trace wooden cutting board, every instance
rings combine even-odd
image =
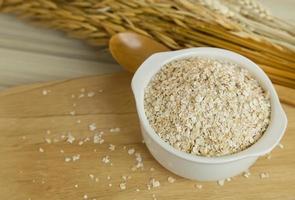
[[[199,182],[187,180],[170,173],[158,164],[149,153],[142,141],[136,112],[132,94],[130,88],[131,75],[124,73],[114,74],[23,86],[0,92],[0,199],[21,200],[41,200],[45,199],[64,200],[87,199],[105,199],[136,200],[143,199],[162,199],[278,199],[290,200],[295,198],[295,108],[284,104],[289,122],[287,131],[282,141],[284,148],[276,148],[272,153],[271,159],[261,158],[251,169],[251,177],[238,176],[221,186],[214,182]],[[129,148],[134,148],[142,157],[144,161],[144,169],[134,171],[130,170],[135,163],[135,156],[127,153]],[[90,131],[88,126],[94,122],[98,132],[103,131],[104,144],[93,144],[94,131]],[[160,181],[162,186],[148,190],[147,185],[152,177]],[[281,96],[292,97],[294,90],[278,87]],[[121,190],[119,184],[123,181],[121,176],[131,176],[126,185],[126,190]],[[70,131],[76,140],[71,144],[65,141]],[[80,160],[66,162],[65,159],[80,154]],[[259,175],[264,172],[270,173],[270,178],[261,179]],[[108,155],[112,164],[103,163],[102,158]],[[175,183],[170,183],[166,180],[170,175],[176,179]],[[117,146],[114,151],[109,151],[109,143]],[[201,184],[204,188],[196,189],[195,184]],[[115,129],[120,127],[120,131],[110,131]],[[50,139],[52,143],[48,145]]]

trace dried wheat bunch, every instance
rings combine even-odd
[[[95,46],[106,46],[110,37],[118,32],[133,31],[151,37],[172,49],[200,46],[213,46],[232,50],[248,57],[260,65],[275,83],[295,88],[295,26],[274,17],[254,0],[244,0],[238,1],[230,0],[120,0],[0,0],[0,11],[6,13],[13,13],[22,18],[29,19],[39,24],[64,31],[71,36],[85,40]]]

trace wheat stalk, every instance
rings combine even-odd
[[[133,31],[151,37],[172,49],[177,49],[196,46],[212,46],[224,48],[232,50],[242,54],[257,62],[270,76],[274,82],[294,88],[295,88],[295,50],[294,26],[273,17],[269,13],[253,0],[244,0],[240,1],[228,0],[213,1],[199,0],[131,0],[127,1],[123,0],[74,0],[70,1],[50,0],[0,0],[0,11],[7,13],[13,13],[22,18],[29,19],[36,23],[64,31],[73,37],[79,38],[87,41],[93,45],[102,47],[107,45],[110,37],[118,32]]]

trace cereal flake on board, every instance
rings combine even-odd
[[[128,148],[128,153],[129,155],[133,155],[135,153],[135,149],[134,148],[130,148],[129,150]]]
[[[281,150],[282,149],[284,148],[284,145],[281,143],[279,143],[278,146]]]
[[[225,182],[224,180],[219,180],[217,181],[218,185],[223,186]]]
[[[153,188],[160,187],[160,181],[159,181],[154,178],[153,177],[150,181],[150,184]]]
[[[251,174],[250,171],[249,172],[248,170],[244,172],[243,175],[245,178],[249,178]]]
[[[74,162],[80,159],[80,154],[76,154],[78,155],[74,155],[73,154],[72,159]]]
[[[200,190],[201,189],[204,187],[200,184],[196,184],[195,187]]]
[[[101,133],[95,133],[93,137],[93,143],[96,144],[100,144],[104,143],[104,139],[102,137],[103,134]]]
[[[270,177],[269,173],[265,172],[264,172],[260,174],[260,178],[263,179],[269,178]]]
[[[112,133],[120,132],[121,130],[121,129],[117,127],[118,128],[111,128],[110,131]]]
[[[71,144],[75,141],[75,137],[73,136],[71,132],[69,132],[67,136],[67,140],[66,141]]]
[[[115,145],[111,144],[110,143],[108,148],[110,151],[114,151],[115,149]]]
[[[102,158],[102,162],[106,164],[110,163],[111,162],[110,157],[111,156],[106,155],[108,156],[105,156]]]
[[[174,183],[175,182],[175,178],[174,178],[170,176],[167,178],[167,179],[169,183]]]
[[[71,157],[65,157],[65,162],[70,162],[72,160]]]
[[[49,138],[45,138],[45,141],[47,144],[51,144],[52,142],[53,141]]]
[[[124,182],[122,183],[120,183],[119,186],[121,190],[125,190],[126,188],[126,183]]]
[[[95,96],[95,92],[91,91],[93,92],[89,92],[88,91],[87,96],[91,98],[91,97]]]
[[[47,95],[49,94],[50,90],[43,89],[42,91],[42,95],[46,96]]]
[[[91,123],[89,126],[89,130],[91,131],[95,131],[97,128],[95,123]]]

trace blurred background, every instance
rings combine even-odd
[[[101,50],[90,46],[79,40],[70,38],[61,32],[39,27],[33,26],[10,15],[0,14],[0,89],[22,84],[52,80],[64,79],[86,75],[100,74],[105,73],[119,71],[123,69],[113,60],[106,49]],[[295,24],[295,0],[260,0],[261,4],[270,10],[273,15],[281,18]]]

